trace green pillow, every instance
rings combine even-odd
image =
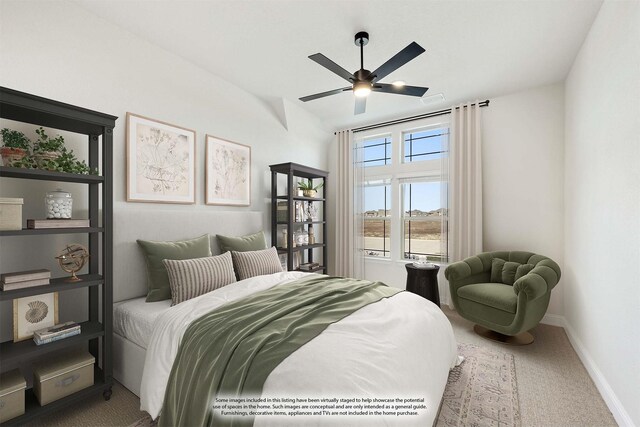
[[[516,275],[517,271],[522,264],[514,262],[505,261],[499,258],[495,258],[492,260],[491,275],[491,282],[496,283],[501,283],[511,285],[517,280]]]
[[[230,237],[221,235],[217,235],[217,239],[221,253],[229,251],[243,252],[261,250],[267,249],[263,230],[256,233],[239,237]]]
[[[206,234],[197,238],[189,240],[168,242],[137,240],[144,254],[147,268],[147,276],[148,294],[145,302],[153,302],[160,301],[171,298],[171,294],[169,280],[167,271],[163,263],[163,259],[176,260],[180,260],[207,257],[211,256],[209,236]]]

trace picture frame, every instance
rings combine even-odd
[[[177,204],[195,204],[196,155],[196,131],[128,112],[126,118],[127,197],[128,202],[168,203]]]
[[[35,331],[58,324],[58,292],[51,293],[13,299],[13,341],[17,342],[30,339]]]
[[[250,206],[251,202],[251,146],[241,144],[226,140],[210,135],[206,135],[205,174],[205,204],[210,205],[241,206]]]

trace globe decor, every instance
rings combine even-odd
[[[56,257],[62,270],[73,275],[65,281],[72,282],[83,281],[75,275],[84,267],[89,256],[88,250],[81,244],[74,243],[65,247]]]

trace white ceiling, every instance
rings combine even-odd
[[[263,0],[259,1],[122,0],[116,1],[76,0],[85,8],[113,23],[200,66],[269,102],[284,98],[299,105],[319,118],[327,127],[336,129],[443,108],[462,101],[489,98],[536,86],[563,81],[600,7],[602,0],[554,0],[388,1]],[[373,70],[414,40],[427,51],[381,81],[405,80],[407,84],[430,87],[425,96],[443,93],[447,100],[425,105],[418,98],[388,94],[374,93],[369,96],[366,114],[353,116],[353,94],[348,92],[305,103],[297,99],[302,96],[346,86],[346,82],[306,57],[319,51],[351,72],[359,69],[359,52],[353,41],[354,34],[360,30],[369,31],[371,39],[365,50],[365,68]]]

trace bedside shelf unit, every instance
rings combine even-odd
[[[113,294],[112,272],[113,230],[113,198],[112,167],[113,131],[117,117],[40,97],[6,88],[0,86],[0,118],[87,135],[88,141],[88,163],[90,170],[99,169],[102,175],[87,175],[0,166],[0,178],[39,180],[85,184],[88,186],[88,210],[90,226],[81,228],[30,229],[0,231],[0,237],[11,236],[40,236],[82,233],[87,234],[89,251],[88,274],[78,275],[82,282],[67,282],[65,278],[52,278],[49,285],[0,292],[0,302],[41,294],[83,288],[88,288],[88,320],[81,323],[81,334],[40,346],[29,340],[15,343],[10,341],[0,343],[0,373],[24,366],[28,367],[35,359],[52,352],[87,342],[89,350],[96,360],[94,385],[66,397],[43,406],[39,405],[31,388],[25,391],[25,414],[7,421],[3,425],[19,425],[75,404],[100,391],[106,400],[110,398],[113,381],[112,372],[112,316]]]
[[[270,165],[271,175],[271,192],[272,196],[271,223],[272,246],[276,246],[279,254],[287,254],[287,270],[302,271],[294,265],[294,256],[304,255],[300,253],[305,251],[308,262],[314,262],[314,249],[322,249],[322,265],[310,272],[327,272],[327,235],[326,208],[328,172],[295,163],[284,163],[282,164]],[[314,220],[295,221],[295,207],[297,202],[306,203],[317,203],[323,206],[319,213],[322,217]],[[314,180],[314,186],[323,183],[322,196],[318,197],[297,196],[297,178]],[[299,229],[308,232],[310,226],[319,225],[319,230],[314,230],[316,236],[321,236],[321,242],[317,243],[293,246],[294,238],[294,232]],[[278,175],[286,175],[286,194],[278,194]],[[278,220],[278,203],[286,202],[287,220]],[[282,230],[287,230],[287,245],[286,249],[277,243]]]

